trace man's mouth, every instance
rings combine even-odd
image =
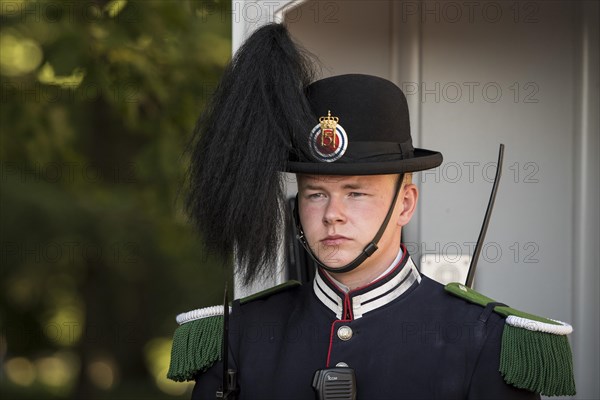
[[[337,246],[342,244],[350,239],[342,235],[330,235],[319,241],[325,246]]]

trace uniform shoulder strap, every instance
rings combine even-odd
[[[167,377],[172,380],[180,382],[194,380],[196,375],[206,371],[216,362],[221,360],[223,329],[223,306],[218,305],[194,310],[180,314],[175,318],[179,326],[174,333],[170,365]],[[244,304],[261,299],[265,299],[275,294],[300,286],[300,282],[292,280],[238,300],[240,304]]]
[[[180,314],[175,318],[179,326],[174,333],[170,365],[167,375],[169,379],[180,382],[193,380],[196,374],[204,372],[216,362],[221,359],[221,347],[223,328],[223,306],[214,306],[194,310]]]
[[[492,310],[506,318],[502,339],[500,364],[499,369],[506,382],[514,386],[536,392],[548,396],[565,396],[576,394],[573,372],[572,352],[567,337],[572,331],[571,325],[563,322],[530,314],[499,303]],[[484,306],[496,302],[490,298],[460,283],[451,283],[445,286],[445,290],[449,293],[472,303]]]
[[[300,282],[295,280],[291,280],[286,282],[256,293],[246,297],[240,299],[240,305],[243,305],[253,301],[265,299],[275,294],[283,292],[302,285]]]

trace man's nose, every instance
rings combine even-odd
[[[327,207],[324,214],[323,221],[326,224],[331,224],[345,221],[345,207],[343,203],[343,200],[333,196],[331,196],[328,202]]]

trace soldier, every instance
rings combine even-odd
[[[407,102],[400,88],[385,79],[366,75],[342,75],[311,82],[310,63],[290,39],[284,26],[273,24],[260,29],[246,41],[228,68],[209,108],[199,122],[191,167],[188,210],[200,229],[208,248],[226,258],[235,250],[237,273],[247,282],[273,272],[280,243],[284,198],[280,171],[297,173],[298,191],[295,218],[300,241],[319,267],[311,285],[288,284],[233,302],[226,353],[227,365],[235,372],[236,388],[229,393],[224,385],[221,346],[223,334],[223,307],[210,307],[179,315],[169,376],[173,380],[196,380],[193,399],[222,398],[265,399],[357,398],[362,399],[534,399],[544,395],[574,395],[570,348],[566,338],[570,325],[530,315],[493,301],[461,284],[440,285],[419,272],[401,241],[402,227],[409,222],[417,205],[418,189],[411,181],[412,172],[438,167],[443,159],[439,152],[412,147]]]

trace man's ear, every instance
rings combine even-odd
[[[401,227],[407,224],[411,219],[416,209],[418,198],[418,189],[416,185],[411,183],[404,184],[399,195],[398,202],[399,207],[398,212],[397,225]]]

